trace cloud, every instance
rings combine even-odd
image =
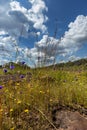
[[[3,59],[1,60],[2,64],[4,59],[5,60],[12,61],[10,60],[14,59],[16,52],[15,51],[15,47],[11,40],[11,36],[6,36],[8,37],[4,36],[6,37],[0,36],[0,59]]]
[[[8,55],[10,51],[12,58],[10,59],[14,59],[16,51],[17,48],[13,47],[15,42],[15,45],[17,45],[20,34],[23,37],[28,38],[30,34],[31,35],[35,35],[34,33],[36,33],[38,36],[47,31],[47,26],[46,28],[45,23],[48,19],[48,18],[45,14],[45,13],[47,10],[47,8],[44,1],[42,0],[28,0],[30,6],[29,7],[31,8],[27,8],[20,4],[22,3],[15,0],[0,0],[0,46],[1,50],[5,49],[4,50],[2,54],[2,50],[0,53],[0,57],[4,56],[2,55],[6,53],[6,56],[8,51]],[[19,46],[18,49],[20,53],[21,56],[22,54],[21,52],[22,48],[23,47]],[[33,31],[33,29],[36,29],[36,32],[34,32]],[[23,55],[25,56],[24,53]],[[6,58],[7,60],[7,57]]]
[[[14,35],[15,34],[17,36],[21,35],[25,37],[28,36],[29,31],[27,30],[31,29],[30,30],[34,28],[44,33],[46,30],[47,32],[47,26],[46,28],[45,23],[48,19],[48,18],[44,13],[44,11],[47,11],[47,8],[44,1],[42,0],[35,0],[33,1],[29,0],[29,4],[31,4],[30,8],[28,9],[22,6],[21,3],[15,0],[14,1],[8,0],[0,0],[0,30],[5,30],[3,31],[9,32],[10,35]],[[21,33],[22,30],[22,35]]]
[[[7,59],[3,59],[3,57],[0,57],[0,65],[2,65],[8,63],[10,61]]]
[[[48,9],[46,6],[44,1],[42,0],[29,0],[29,1],[32,5],[32,7],[29,11],[28,9],[28,13],[31,15],[29,15],[29,19],[33,22],[34,22],[34,23],[33,27],[37,29],[41,29],[44,33],[47,29],[47,28],[44,24],[48,19],[49,18],[45,15],[43,15],[43,11],[47,11]]]
[[[56,48],[54,48],[58,46],[56,46],[59,40],[56,39],[52,37],[50,37],[47,35],[43,35],[43,37],[40,41],[36,42],[35,47],[31,49],[27,50],[29,49],[26,49],[25,52],[26,57],[28,54],[28,57],[32,59],[33,63],[34,62],[37,66],[39,61],[39,66],[44,65],[46,65],[52,63],[54,59],[55,51],[56,53]]]
[[[45,55],[47,56],[47,60],[53,59],[56,57],[54,56],[60,57],[60,56],[64,57],[68,56],[68,60],[74,59],[74,60],[80,57],[77,57],[73,56],[74,52],[80,49],[83,45],[87,43],[87,16],[80,15],[76,17],[75,21],[70,23],[68,26],[68,31],[65,32],[63,37],[62,37],[59,39],[57,39],[53,37],[51,37],[47,35],[43,35],[42,39],[36,43],[36,45],[34,49],[34,52],[32,52],[33,56],[38,57],[38,53],[40,56],[42,60]]]
[[[78,60],[82,58],[74,55],[71,56],[68,58],[68,61],[73,61],[71,62]]]
[[[15,35],[19,36],[22,29],[23,28],[27,34],[27,31],[25,27],[26,23],[28,23],[28,20],[25,19],[27,19],[24,14],[20,11],[17,10],[13,11],[11,7],[11,1],[9,0],[7,0],[6,4],[5,2],[4,4],[5,0],[4,1],[3,3],[2,0],[1,0],[0,11],[1,9],[0,16],[0,30],[3,30],[9,33],[9,35],[17,34]],[[21,6],[19,7],[23,10]],[[18,4],[18,3],[19,2],[15,3]]]
[[[46,56],[47,62],[53,62],[55,56],[60,56],[64,57],[64,56],[68,55],[69,57],[73,55],[74,52],[78,50],[86,43],[87,43],[87,16],[81,15],[77,16],[75,20],[68,25],[68,29],[64,34],[64,36],[59,39],[54,38],[44,34],[46,31],[47,33],[47,28],[45,24],[48,19],[48,18],[45,14],[45,13],[48,9],[44,1],[45,0],[28,0],[30,7],[29,9],[20,4],[22,3],[15,0],[14,1],[10,0],[0,0],[0,48],[1,48],[0,53],[0,57],[4,57],[5,60],[7,60],[9,53],[11,57],[11,58],[8,59],[13,60],[15,59],[16,52],[18,48],[19,54],[20,54],[18,58],[21,59],[21,57],[25,58],[26,60],[27,56],[27,55],[32,57],[32,59],[36,64],[38,61],[38,57],[41,62],[45,61],[44,60],[44,56],[45,58]],[[18,38],[19,40],[20,35],[23,37],[27,38],[29,37],[29,33],[34,34],[33,29],[37,30],[36,31],[36,34],[39,35],[43,34],[42,39],[35,43],[35,47],[31,49],[26,48],[28,47],[22,48],[20,45],[17,49]],[[3,54],[7,55],[7,57],[5,57]],[[5,49],[2,52],[1,50]],[[0,59],[3,60],[3,58]],[[29,31],[30,29],[30,33]]]
[[[35,53],[35,55],[37,58],[39,53],[40,56],[42,60],[42,56],[44,60],[44,57],[48,58],[46,59],[48,60],[49,58],[49,61],[53,61],[55,57],[56,59],[56,57],[61,55],[64,56],[68,53],[68,49],[66,48],[62,45],[61,44],[61,40],[59,39],[57,39],[53,37],[51,37],[47,35],[43,35],[43,37],[40,41],[36,42],[34,50],[35,50],[36,50],[36,51],[34,51]],[[36,54],[36,52],[37,50],[37,52]]]
[[[69,30],[65,32],[64,37],[61,38],[61,44],[66,48],[68,48],[73,51],[75,50],[73,49],[77,50],[87,42],[87,16],[80,15],[78,16],[77,17],[74,22],[71,22],[68,26]]]

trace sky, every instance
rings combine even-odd
[[[16,62],[21,61],[25,61],[28,65],[32,67],[39,64],[40,62],[40,65],[44,64],[44,60],[46,59],[46,64],[48,65],[52,64],[55,59],[56,59],[56,63],[71,61],[77,60],[83,58],[87,58],[87,1],[85,0],[32,0],[0,0],[0,64],[3,64],[11,61]]]

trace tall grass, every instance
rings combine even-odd
[[[22,130],[45,130],[47,125],[48,126],[50,127],[50,125],[56,129],[52,122],[51,115],[52,106],[56,104],[72,106],[82,106],[86,108],[87,108],[87,76],[86,71],[83,71],[79,73],[78,71],[67,71],[63,70],[63,71],[57,69],[55,71],[49,68],[37,69],[30,69],[26,71],[23,71],[26,69],[15,67],[14,71],[10,72],[14,75],[19,69],[21,73],[25,74],[29,71],[32,75],[32,76],[30,80],[28,80],[28,75],[27,75],[19,81],[14,81],[9,79],[6,83],[2,82],[0,82],[2,87],[0,90],[0,124],[1,130]],[[16,77],[20,79],[20,74],[19,77]]]

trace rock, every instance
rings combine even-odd
[[[87,130],[87,119],[78,112],[76,112],[78,111],[74,112],[67,110],[60,110],[62,111],[57,111],[55,117],[56,121],[55,119],[54,124],[58,129],[59,130]]]
[[[87,119],[84,119],[86,118],[79,114],[81,113],[77,112],[76,112],[72,115],[71,119],[73,119],[70,123],[70,125],[67,130],[87,130]]]

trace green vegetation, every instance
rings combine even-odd
[[[10,66],[6,66],[8,69],[9,73],[4,74],[2,68],[0,70],[0,74],[8,77],[10,73],[12,75],[16,75],[19,70],[21,72],[17,75],[15,80],[11,79],[11,77],[5,82],[4,83],[1,79],[0,82],[0,124],[1,130],[46,130],[46,128],[54,127],[52,128],[56,129],[56,128],[53,123],[51,115],[52,109],[54,105],[58,104],[64,106],[75,107],[77,108],[82,107],[87,108],[87,65],[86,67],[87,62],[83,63],[85,64],[75,65],[77,64],[70,66],[69,64],[61,66],[56,65],[55,70],[51,67],[35,69],[31,69],[26,66],[20,66],[16,64],[13,66],[15,66],[14,70],[10,70],[8,67]],[[25,75],[24,76],[24,77],[20,79],[21,74]]]

